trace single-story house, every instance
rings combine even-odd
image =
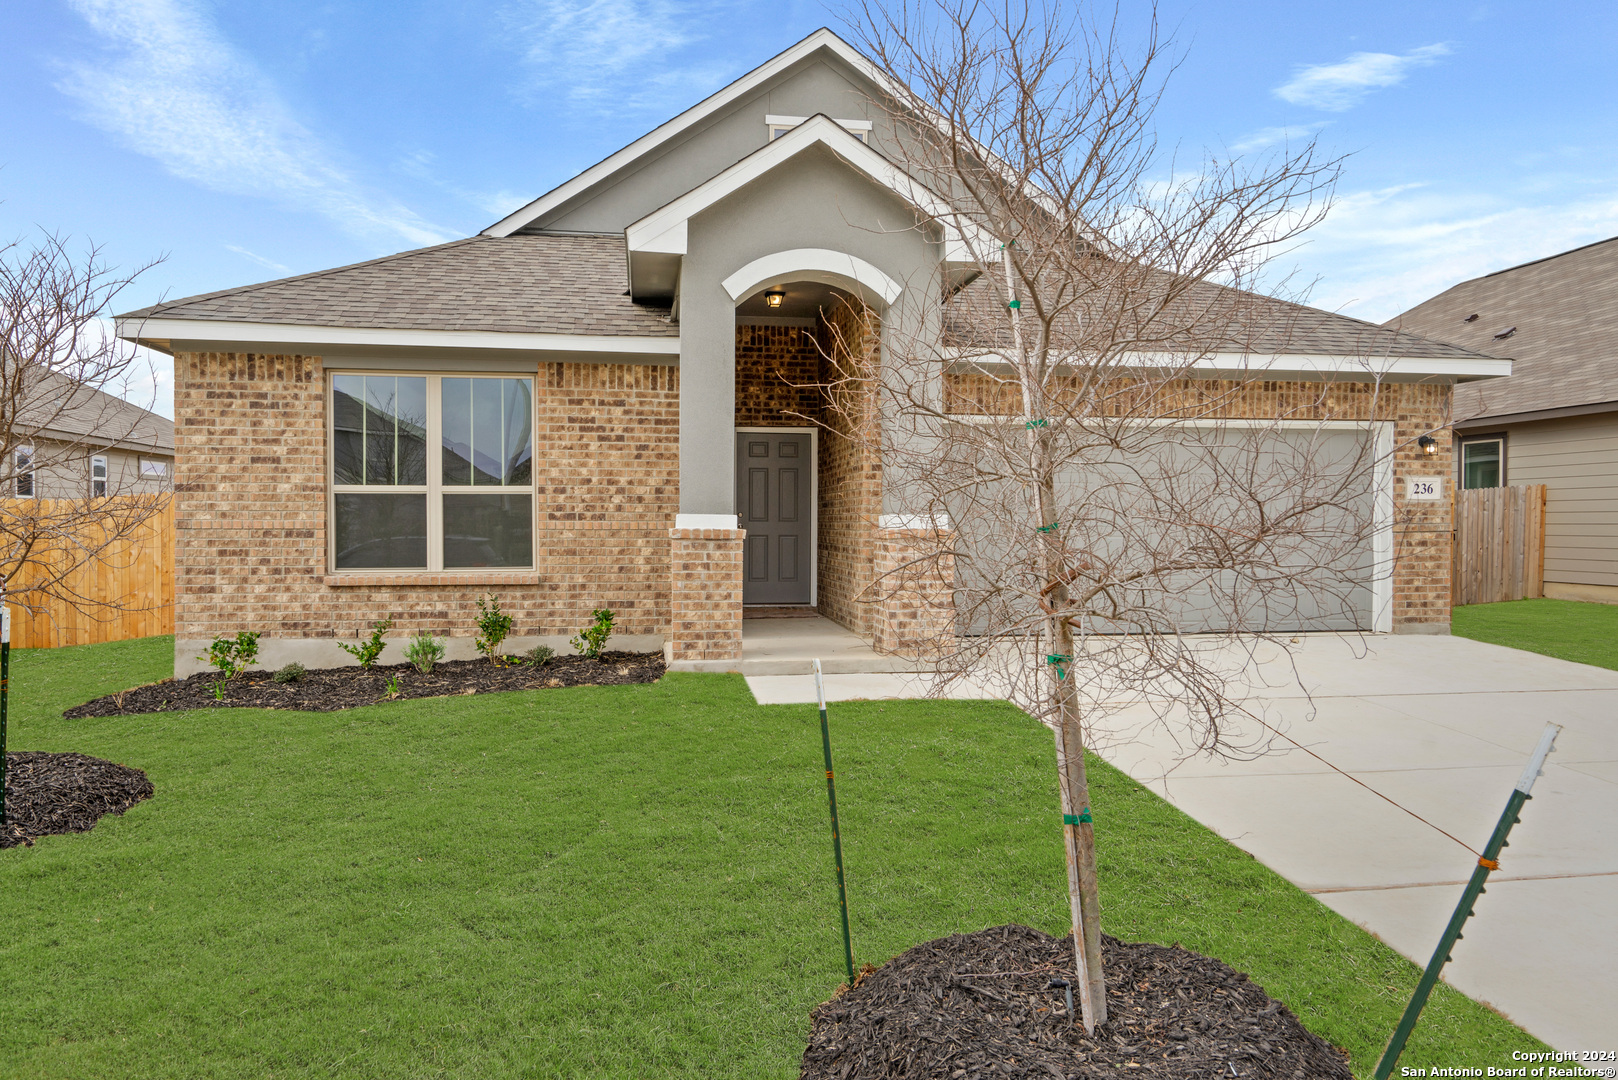
[[[5,495],[14,498],[84,499],[137,494],[158,494],[171,490],[175,452],[173,421],[99,389],[67,383],[59,377],[46,376],[32,383],[11,433]]]
[[[894,123],[876,101],[882,77],[862,54],[824,29],[471,238],[330,270],[171,301],[120,317],[119,334],[175,356],[178,674],[199,669],[194,659],[214,636],[259,630],[263,663],[340,664],[336,643],[387,617],[396,632],[450,633],[452,655],[468,655],[478,596],[492,591],[516,618],[515,647],[565,643],[599,606],[617,611],[621,647],[663,649],[676,667],[720,669],[740,659],[746,607],[808,606],[888,650],[903,651],[914,623],[903,591],[870,586],[903,560],[914,522],[903,489],[827,419],[817,384],[827,341],[894,334],[904,301],[930,319],[975,266],[947,231],[916,229],[918,189],[893,162]],[[1329,313],[1275,304],[1287,345],[1273,355],[1228,357],[1230,370],[1265,369],[1244,400],[1247,415],[1275,415],[1301,383],[1385,381],[1377,405],[1348,385],[1332,416],[1375,429],[1381,462],[1370,476],[1386,520],[1365,558],[1391,565],[1347,627],[1374,632],[1447,632],[1449,615],[1449,495],[1408,500],[1411,479],[1448,473],[1450,392],[1457,381],[1506,373],[1509,363]],[[1416,448],[1431,433],[1436,456]]]
[[[1618,603],[1618,237],[1462,282],[1389,321],[1388,326],[1480,352],[1509,356],[1516,362],[1510,377],[1458,387],[1454,393],[1455,481],[1462,489],[1546,484],[1544,595],[1553,598]]]

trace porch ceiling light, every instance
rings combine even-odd
[[[779,308],[782,304],[785,295],[783,291],[779,290],[769,290],[764,294],[767,306],[771,308]]]
[[[1436,455],[1438,448],[1438,444],[1436,439],[1429,435],[1423,435],[1418,440],[1418,446],[1425,455],[1431,456]]]

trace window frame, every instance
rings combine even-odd
[[[17,498],[37,498],[37,468],[35,464],[35,448],[30,445],[25,447],[15,447],[13,454],[13,495]],[[27,492],[22,490],[25,477],[27,482]]]
[[[90,495],[91,499],[107,497],[110,474],[108,457],[101,455],[92,455],[89,460],[90,464]],[[101,471],[101,476],[97,477],[96,472],[98,466]],[[99,483],[100,489],[96,490]]]
[[[474,578],[492,573],[533,573],[538,567],[538,521],[537,474],[538,462],[537,373],[440,370],[425,371],[388,368],[331,368],[326,370],[324,440],[326,498],[326,565],[328,574],[394,577],[402,575],[464,576]],[[335,475],[335,384],[338,376],[426,379],[426,485],[338,484]],[[530,386],[530,479],[527,485],[444,485],[442,474],[442,381],[446,379],[522,379]],[[336,555],[336,496],[348,494],[422,494],[426,500],[427,561],[426,567],[338,567]],[[445,494],[475,493],[530,496],[530,558],[527,566],[444,567],[443,503]]]
[[[1499,443],[1498,463],[1499,467],[1498,487],[1509,487],[1507,470],[1508,456],[1508,443],[1507,432],[1500,432],[1472,434],[1461,436],[1456,455],[1456,490],[1490,490],[1485,488],[1467,488],[1466,483],[1466,451],[1470,445],[1487,443]]]

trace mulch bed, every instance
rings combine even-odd
[[[32,844],[38,836],[90,831],[101,816],[110,813],[121,814],[133,805],[154,795],[154,787],[143,771],[78,753],[10,752],[6,754],[5,826],[0,831],[0,848]]]
[[[1067,1015],[1062,990],[1047,987],[1052,976],[1073,977],[1073,941],[1012,925],[938,939],[915,947],[857,980],[857,985],[817,1008],[801,1069],[801,1080],[871,1080],[885,1078],[970,1080],[1006,1076],[1062,1080],[1123,1076],[1172,1080],[1245,1077],[1285,1078],[1294,1080],[1353,1080],[1345,1055],[1302,1027],[1290,1011],[1247,977],[1219,961],[1176,947],[1125,943],[1103,936],[1110,1020],[1091,1037]]]
[[[655,682],[666,668],[661,653],[607,652],[600,661],[578,656],[556,657],[539,667],[513,657],[500,667],[486,660],[439,663],[430,674],[422,674],[409,664],[373,667],[369,672],[355,666],[310,670],[296,682],[276,683],[268,671],[250,671],[224,684],[224,700],[215,699],[216,673],[200,673],[183,680],[169,680],[98,698],[63,712],[66,718],[74,718],[232,707],[334,711],[389,700],[389,677],[398,677],[399,691],[393,700],[588,685],[615,685]]]

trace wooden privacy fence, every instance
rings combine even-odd
[[[1457,490],[1453,599],[1455,606],[1542,597],[1543,593],[1546,485]]]
[[[11,604],[13,647],[42,648],[115,641],[174,632],[174,509],[165,497],[163,506],[125,535],[113,539],[96,557],[67,570],[61,591],[96,602],[81,609],[61,598],[37,593],[25,595],[30,585],[55,576],[57,568],[79,560],[74,544],[55,541],[45,545],[38,562],[27,565],[8,586],[8,592],[21,593],[33,611]],[[20,514],[66,521],[82,500],[37,500],[5,500],[0,513],[11,517]],[[95,547],[97,531],[106,529],[106,525],[92,516],[82,524],[84,546]]]

